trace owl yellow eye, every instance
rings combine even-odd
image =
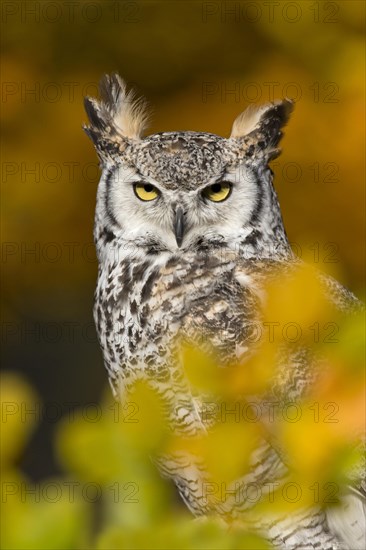
[[[230,194],[232,186],[229,182],[222,182],[220,183],[216,183],[211,185],[207,187],[203,190],[203,196],[208,199],[215,202],[221,202],[225,200]]]
[[[157,189],[151,184],[147,183],[136,183],[134,186],[134,190],[136,195],[140,200],[147,201],[151,201],[157,198],[159,193]]]

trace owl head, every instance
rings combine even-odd
[[[85,106],[90,124],[84,128],[94,144],[101,162],[102,174],[98,191],[96,222],[96,239],[118,239],[146,249],[150,252],[167,251],[175,252],[212,246],[237,246],[249,244],[256,247],[286,239],[277,199],[272,184],[272,173],[267,163],[279,154],[278,144],[282,136],[281,128],[286,124],[293,107],[293,102],[287,99],[255,108],[249,108],[234,121],[230,138],[225,138],[213,134],[188,131],[166,132],[143,136],[148,118],[146,104],[129,92],[121,78],[117,74],[103,77],[100,86],[101,100],[85,98]]]

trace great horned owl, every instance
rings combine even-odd
[[[147,120],[145,103],[134,98],[118,75],[103,77],[100,87],[101,100],[86,98],[85,106],[91,124],[84,128],[95,146],[101,162],[102,174],[98,188],[95,224],[95,240],[99,265],[98,281],[95,298],[95,321],[112,389],[118,400],[140,379],[148,380],[168,404],[171,424],[176,432],[189,437],[204,431],[201,397],[192,392],[179,359],[178,343],[183,339],[196,345],[203,341],[215,349],[223,367],[237,360],[244,361],[254,351],[248,337],[248,328],[260,313],[266,281],[279,272],[284,276],[297,265],[286,234],[268,162],[279,154],[278,146],[284,126],[293,108],[293,102],[287,99],[247,110],[235,120],[230,138],[190,131],[166,132],[142,137]],[[325,549],[364,548],[364,481],[359,481],[346,494],[343,512],[328,514],[316,506],[290,517],[259,518],[256,527],[277,548],[320,548]],[[202,492],[203,469],[188,456],[166,456],[160,462],[161,471],[174,480],[184,501],[195,515],[216,513],[239,520],[249,504],[228,498],[225,502],[208,503]],[[300,397],[314,380],[306,355],[302,351],[287,357],[277,380],[273,379],[273,390],[293,400]],[[266,481],[286,479],[287,468],[275,443],[264,439],[251,457],[249,473],[242,482],[262,484]],[[324,291],[340,310],[351,311],[358,308],[358,300],[334,280],[323,277]]]

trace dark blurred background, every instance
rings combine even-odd
[[[72,408],[98,401],[107,381],[93,325],[92,309],[97,267],[92,240],[94,205],[99,172],[93,147],[80,127],[86,120],[82,105],[83,95],[97,95],[97,84],[102,74],[115,70],[149,100],[154,112],[149,132],[176,130],[201,130],[228,136],[234,118],[247,106],[287,96],[296,100],[296,108],[283,141],[283,155],[274,162],[275,180],[289,237],[299,255],[335,272],[338,278],[362,298],[364,259],[364,3],[360,1],[335,2],[145,1],[30,1],[2,1],[2,102],[3,139],[2,150],[2,363],[4,368],[21,373],[37,391],[43,404],[38,413],[42,420],[22,459],[23,468],[35,479],[56,473],[58,467],[51,448],[55,421]]]

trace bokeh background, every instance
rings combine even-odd
[[[102,74],[115,71],[148,99],[153,111],[149,132],[176,130],[199,130],[228,136],[234,118],[247,106],[287,96],[296,100],[296,108],[283,140],[283,153],[273,164],[285,225],[295,250],[303,257],[310,257],[324,270],[334,269],[339,279],[361,298],[365,263],[364,150],[364,3],[360,1],[335,2],[189,1],[37,1],[3,1],[1,7],[2,35],[2,272],[2,367],[22,378],[7,378],[14,394],[44,404],[33,416],[35,426],[27,444],[15,443],[14,458],[31,481],[37,481],[59,474],[62,468],[53,442],[58,421],[71,410],[99,402],[106,387],[106,378],[91,316],[97,267],[92,240],[94,205],[99,172],[95,152],[80,126],[87,120],[82,107],[83,95],[97,95],[97,84]]]

